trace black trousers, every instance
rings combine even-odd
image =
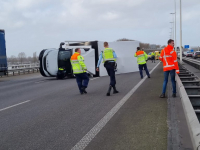
[[[104,65],[105,69],[106,67],[107,72],[110,77],[110,84],[111,86],[115,86],[116,85],[115,72],[115,62],[105,62]]]
[[[151,56],[152,62],[152,63],[155,62],[155,56]]]

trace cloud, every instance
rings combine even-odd
[[[5,29],[8,55],[15,55],[24,50],[29,56],[35,51],[39,52],[45,48],[58,47],[59,43],[66,40],[101,40],[114,41],[123,37],[151,43],[164,45],[169,37],[170,25],[169,21],[172,21],[172,15],[169,14],[174,11],[174,0],[150,0],[69,0],[21,0],[0,0],[0,22],[1,28]],[[200,22],[198,18],[200,15],[200,0],[191,0],[189,1],[182,1],[183,5],[183,43],[188,43],[191,45],[199,45],[198,40],[200,37],[199,30]],[[177,39],[179,39],[178,35],[179,27],[179,1],[177,1]]]

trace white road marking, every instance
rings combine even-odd
[[[92,140],[101,130],[108,122],[116,113],[124,104],[131,96],[142,84],[147,78],[147,76],[145,76],[132,90],[128,93],[113,107],[99,122],[84,136],[71,150],[84,150],[85,148]],[[155,70],[160,63],[160,61],[150,72],[150,74]]]
[[[98,77],[94,78],[90,79],[90,80],[94,80],[100,78]]]
[[[34,82],[37,83],[42,83],[46,81],[37,81],[39,82]]]
[[[3,111],[10,108],[23,104],[31,101],[32,100],[28,100],[23,102],[7,107],[2,109],[0,109],[0,111]]]

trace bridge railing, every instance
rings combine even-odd
[[[39,67],[30,67],[28,68],[24,68],[14,69],[10,69],[6,72],[6,76],[13,75],[13,76],[16,75],[24,74],[29,73],[39,72]]]
[[[189,58],[183,57],[183,59],[182,60],[188,64],[200,70],[200,60],[197,60]],[[179,57],[178,56],[178,58],[179,58]]]

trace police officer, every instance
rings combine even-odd
[[[111,89],[113,88],[113,94],[119,93],[116,89],[116,88],[115,84],[116,86],[115,72],[115,68],[117,55],[116,54],[112,48],[109,48],[108,42],[104,42],[104,48],[105,48],[102,52],[99,57],[99,62],[98,60],[97,69],[95,70],[99,71],[99,67],[102,60],[103,58],[104,67],[106,68],[107,72],[110,77],[110,83],[108,91],[106,95],[109,96],[110,96]]]
[[[149,72],[147,68],[146,61],[148,58],[147,54],[143,51],[140,50],[140,46],[139,48],[138,46],[136,52],[134,56],[137,57],[137,61],[140,73],[141,79],[143,79],[143,67],[146,72],[146,76],[147,75],[149,79],[150,77],[150,76]]]
[[[89,82],[89,78],[87,72],[86,74],[87,69],[86,65],[85,65],[83,56],[81,56],[81,52],[80,48],[76,48],[75,51],[75,52],[71,57],[70,61],[72,66],[73,72],[74,76],[75,75],[78,86],[81,94],[87,94],[86,90],[85,90],[87,87]]]

